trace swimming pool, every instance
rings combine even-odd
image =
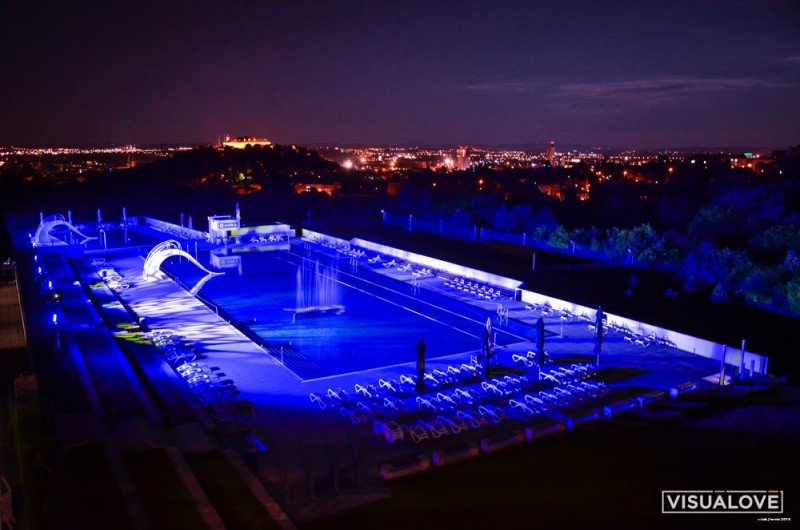
[[[362,266],[355,272],[349,268],[348,259],[317,252],[307,256],[309,263],[337,268],[341,302],[345,307],[343,314],[317,317],[294,318],[298,268],[303,260],[303,250],[293,246],[292,251],[253,252],[241,254],[241,276],[235,267],[222,276],[212,278],[200,290],[199,297],[223,310],[239,328],[256,340],[261,339],[276,357],[284,346],[284,364],[304,380],[415,361],[417,340],[422,337],[426,344],[426,356],[430,358],[479,350],[483,325],[489,313],[434,293],[412,294],[408,285],[385,277]],[[189,263],[171,258],[164,267],[191,288],[204,274]],[[500,344],[512,341],[512,337],[497,337]],[[209,254],[200,255],[200,262],[209,263]]]

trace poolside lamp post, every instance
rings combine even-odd
[[[425,355],[426,347],[424,342],[422,338],[420,338],[416,346],[417,358],[417,392],[421,394],[423,392],[424,388],[425,360]]]
[[[745,360],[746,344],[746,340],[742,338],[741,347],[740,359],[739,378],[741,379],[745,379]]]
[[[491,353],[492,327],[491,317],[488,317],[483,331],[483,337],[482,346],[484,362],[484,381],[488,376],[488,370]]]
[[[722,386],[724,385],[725,363],[727,352],[727,345],[723,345],[723,350],[720,364],[719,385]]]
[[[603,320],[604,316],[602,311],[602,307],[598,306],[595,326],[596,328],[596,339],[594,349],[596,360],[596,365],[599,366],[600,362],[600,355],[602,346],[604,329],[603,331]]]
[[[545,329],[543,317],[539,317],[536,323],[536,359],[537,367],[540,371],[544,360]]]

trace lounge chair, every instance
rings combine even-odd
[[[388,444],[389,443],[393,443],[399,440],[401,442],[404,438],[404,431],[402,427],[397,423],[393,421],[389,421],[384,424],[383,434]]]
[[[355,384],[354,387],[356,393],[362,395],[367,398],[372,398],[372,393],[370,393],[368,389],[360,384]]]
[[[470,392],[459,388],[454,390],[454,395],[463,403],[470,405],[474,404],[475,398]]]
[[[526,404],[521,402],[514,399],[509,400],[509,405],[514,409],[520,410],[523,413],[530,416],[538,414]]]
[[[439,409],[448,408],[456,408],[456,403],[451,397],[439,392],[435,398],[439,404]]]
[[[433,420],[431,421],[421,421],[420,423],[424,425],[430,432],[434,439],[440,438],[444,436],[448,436],[450,432],[447,427],[444,423],[437,420]]]
[[[529,368],[534,366],[534,362],[527,357],[522,355],[516,354],[512,354],[512,361],[518,364],[523,364]]]
[[[499,423],[504,420],[505,415],[500,409],[487,405],[479,406],[478,411],[479,415],[486,417],[490,421],[495,424]]]
[[[430,400],[417,396],[416,401],[417,407],[419,411],[426,410],[436,411],[438,410],[436,406],[432,404]]]
[[[391,392],[395,394],[399,392],[395,386],[396,382],[391,381],[387,381],[383,379],[379,379],[379,388],[389,390],[387,391]]]
[[[314,393],[309,394],[309,396],[311,402],[318,405],[320,409],[324,409],[328,407],[324,399],[320,396]]]
[[[450,418],[440,415],[436,417],[438,421],[448,426],[453,434],[457,434],[461,432],[469,429],[469,426],[465,420],[457,417]]]
[[[430,439],[428,432],[424,425],[418,423],[410,426],[406,428],[406,432],[410,435],[413,442],[415,443],[419,443],[423,441],[429,441]]]
[[[481,426],[488,425],[488,421],[486,417],[482,415],[478,414],[477,415],[467,411],[457,411],[457,418],[465,421],[469,423],[473,429],[481,428]]]

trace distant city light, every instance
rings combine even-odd
[[[343,166],[346,169],[352,169],[354,165],[352,161],[348,159],[344,161]]]

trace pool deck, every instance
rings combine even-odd
[[[205,355],[207,364],[219,367],[241,392],[241,396],[259,405],[308,406],[309,393],[340,387],[351,389],[355,383],[377,383],[379,378],[394,378],[416,371],[413,362],[364,370],[353,373],[303,380],[207,306],[170,279],[156,280],[141,280],[143,258],[139,256],[111,256],[110,260],[123,276],[135,281],[129,289],[121,291],[120,296],[151,329],[170,329],[182,335]],[[704,358],[666,346],[641,347],[624,341],[621,334],[611,333],[604,338],[601,364],[605,366],[636,367],[637,373],[620,384],[664,390],[683,382],[702,379],[718,370],[717,363]],[[593,360],[594,333],[584,321],[562,322],[558,316],[544,317],[549,334],[545,348],[553,359]],[[497,302],[484,300],[446,288],[440,277],[419,280],[419,288],[485,309],[487,316],[496,315]],[[532,327],[540,314],[525,308],[525,303],[506,299],[503,304],[509,311],[509,319]],[[498,348],[495,363],[513,367],[512,354],[525,354],[534,347],[532,342],[524,340]],[[470,351],[429,360],[427,364],[429,370],[469,361]],[[411,273],[388,269],[373,268],[377,272],[408,283],[411,292]],[[504,329],[495,322],[495,329]]]

